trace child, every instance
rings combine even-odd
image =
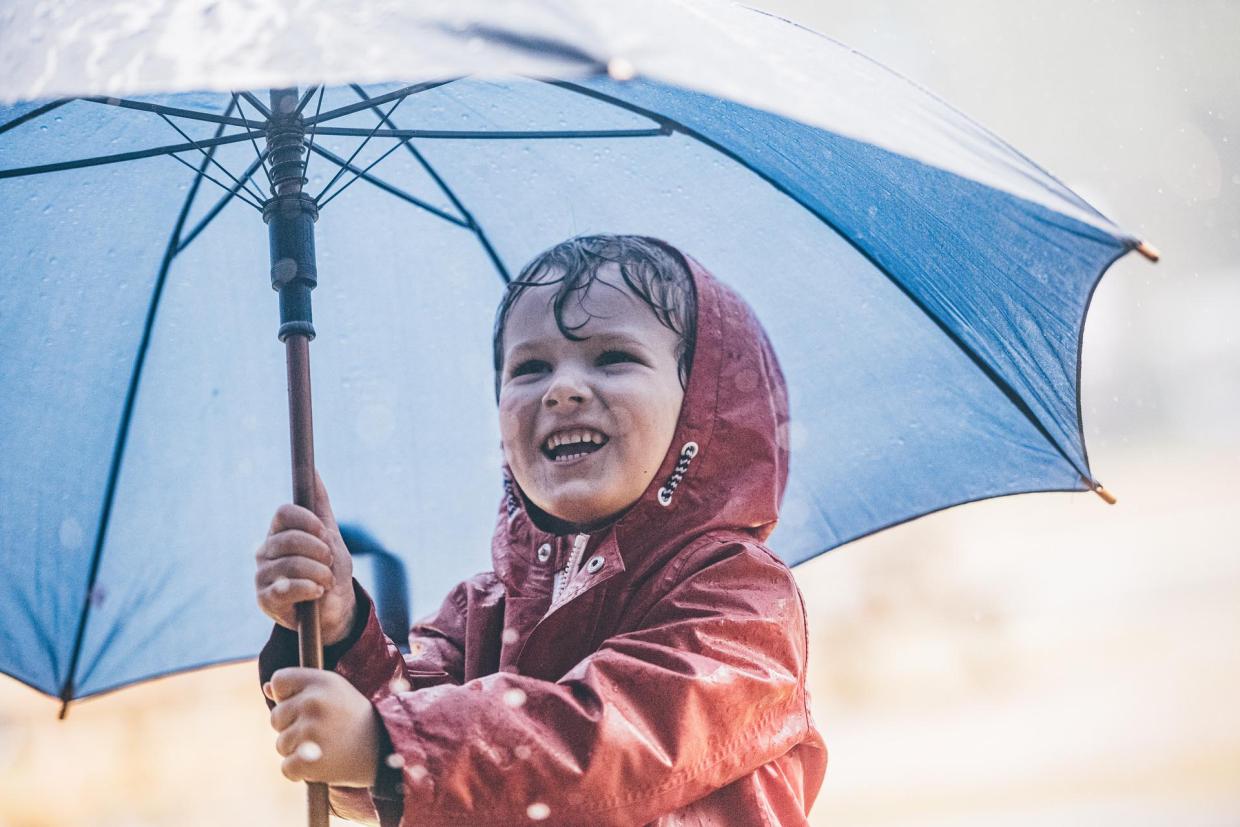
[[[636,235],[573,238],[536,257],[510,286],[496,316],[494,351],[506,489],[492,546],[493,568],[456,586],[435,614],[412,627],[407,657],[382,634],[367,594],[351,580],[351,563],[320,484],[317,515],[292,505],[281,506],[257,555],[259,605],[278,623],[259,661],[286,777],[331,783],[333,809],[346,818],[399,824],[803,825],[825,773],[826,749],[810,718],[804,680],[808,644],[802,598],[789,569],[762,544],[774,526],[787,474],[787,400],[784,381],[766,336],[747,305],[697,264],[664,242]],[[294,602],[320,598],[328,671],[282,668],[296,661]]]

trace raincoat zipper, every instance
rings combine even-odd
[[[589,539],[589,534],[579,534],[575,536],[567,564],[561,572],[557,572],[554,582],[552,598],[552,604],[556,603],[565,589],[569,580],[578,567]]]

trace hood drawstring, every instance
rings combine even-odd
[[[658,491],[658,501],[664,507],[670,506],[672,498],[676,488],[686,473],[691,461],[698,453],[699,447],[696,442],[690,441],[683,446],[675,468],[668,480]]]
[[[505,505],[509,522],[514,518],[520,507],[520,504],[515,494],[512,480],[506,472],[503,476],[503,488],[505,496]]]

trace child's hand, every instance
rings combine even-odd
[[[275,747],[284,758],[281,769],[289,780],[321,782],[341,786],[368,787],[373,785],[377,774],[381,724],[371,703],[344,678],[335,672],[303,668],[287,668],[276,671],[263,689],[266,695],[277,703],[271,714],[271,726],[279,733]]]
[[[258,606],[280,626],[293,630],[297,628],[295,603],[320,599],[320,620],[323,645],[335,644],[349,634],[357,605],[352,584],[352,561],[337,526],[326,490],[316,472],[316,503],[319,515],[299,506],[287,503],[277,509],[268,536],[256,553],[257,570],[255,579]]]

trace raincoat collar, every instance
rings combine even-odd
[[[788,473],[788,401],[784,379],[768,338],[747,303],[695,261],[687,257],[697,298],[697,337],[689,379],[673,439],[655,477],[640,498],[609,525],[594,530],[576,558],[583,564],[590,555],[600,554],[604,560],[598,580],[621,570],[640,570],[659,565],[697,535],[724,528],[745,533],[762,542],[773,531]],[[560,569],[570,557],[576,532],[557,532],[553,522],[528,499],[504,463],[504,492],[492,545],[493,568],[498,578],[514,593],[544,578],[550,566]]]

